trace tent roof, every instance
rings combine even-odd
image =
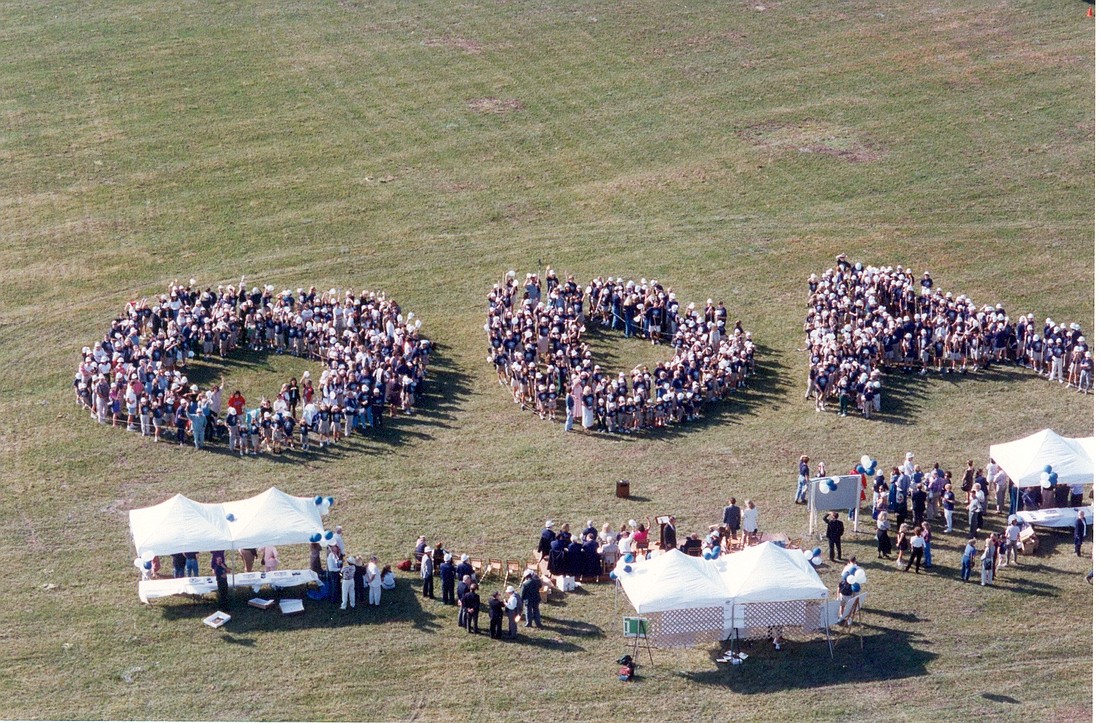
[[[1049,428],[1028,436],[1014,441],[990,446],[990,457],[996,461],[1019,487],[1031,487],[1040,485],[1044,466],[1049,464],[1058,475],[1058,483],[1077,484],[1091,483],[1094,478],[1094,465],[1093,456],[1094,438],[1064,438]]]
[[[729,598],[712,562],[688,556],[678,550],[671,550],[648,560],[631,563],[632,571],[628,573],[623,571],[624,563],[621,557],[616,569],[619,580],[627,597],[639,614],[668,610],[723,606]]]
[[[825,599],[829,593],[819,576],[800,550],[789,550],[770,543],[753,546],[740,552],[723,556],[712,563],[717,567],[721,578],[734,603],[775,602],[802,600]]]
[[[676,609],[718,607],[728,604],[827,599],[829,592],[800,550],[786,550],[770,542],[712,560],[690,557],[677,550],[666,552],[652,559],[633,563],[631,573],[624,573],[621,559],[616,568],[619,580],[630,602],[640,614]]]
[[[178,494],[158,505],[131,510],[129,514],[132,539],[138,554],[166,555],[179,552],[236,549],[266,545],[306,543],[311,535],[324,532],[321,516],[322,508],[312,498],[294,497],[273,487],[249,499],[221,504],[200,503]],[[230,513],[235,517],[232,523],[226,518]]]

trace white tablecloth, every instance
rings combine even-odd
[[[1070,507],[1064,508],[1051,508],[1034,511],[1020,511],[1016,513],[1020,519],[1034,526],[1055,527],[1074,527],[1079,509],[1085,511],[1085,519],[1087,524],[1093,524],[1093,506],[1074,508]]]
[[[175,595],[200,595],[218,590],[216,580],[213,576],[147,580],[139,582],[139,598],[145,603],[157,598]],[[311,570],[278,570],[273,572],[248,572],[229,575],[228,580],[231,587],[249,587],[258,592],[264,584],[279,588],[290,587],[320,582],[318,576]]]

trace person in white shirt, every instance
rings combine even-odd
[[[1015,560],[1018,564],[1018,558],[1017,545],[1019,541],[1021,533],[1016,516],[1009,517],[1009,523],[1004,534],[1006,555],[1004,557],[1003,564],[1008,564]]]
[[[521,601],[513,586],[509,585],[505,589],[506,597],[504,604],[505,610],[505,614],[508,624],[507,638],[515,638],[517,633],[517,621]]]
[[[372,606],[376,606],[380,605],[382,585],[382,577],[378,565],[377,557],[372,555],[366,568],[365,581],[368,588],[368,604]]]
[[[356,564],[362,563],[357,557],[349,560],[340,568],[341,594],[341,610],[346,610],[349,604],[353,609],[356,603],[355,594],[355,580]]]
[[[758,530],[758,517],[759,511],[752,500],[746,501],[746,508],[742,513],[742,521],[743,540],[747,543],[749,539],[757,536]]]
[[[914,452],[906,452],[905,460],[901,466],[901,472],[911,478],[915,470],[914,457]]]

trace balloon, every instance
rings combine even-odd
[[[853,593],[859,593],[861,589],[861,585],[858,583],[853,583],[852,586]]]
[[[855,574],[849,574],[846,578],[846,582],[850,585],[854,584],[856,583],[856,579],[854,575]]]
[[[331,496],[327,498],[327,502],[330,507],[335,505],[335,498]]]
[[[232,513],[230,513],[226,515],[226,517],[227,521],[232,522],[234,522],[236,518],[235,517]]]
[[[147,551],[141,554],[140,558],[143,562],[150,563],[155,556],[154,553],[150,551]]]
[[[324,539],[327,541],[332,541],[334,538],[334,534],[331,530],[326,530],[324,534]]]
[[[820,566],[822,563],[822,559],[820,555],[816,555],[812,558],[811,563],[815,566]]]
[[[703,553],[703,559],[708,560],[712,560],[713,558],[711,553],[709,550]]]
[[[866,468],[861,464],[855,467],[856,472],[862,475],[867,473]]]
[[[144,569],[148,570],[152,570],[152,565],[151,561],[147,561],[143,563],[143,565]]]
[[[309,537],[310,543],[317,543],[321,541],[322,537],[320,533],[315,533]]]
[[[1050,475],[1050,480],[1052,484],[1056,484],[1058,480],[1058,476],[1057,472],[1051,472]]]
[[[1043,470],[1044,472],[1049,474],[1052,470],[1052,466],[1048,464],[1044,466]]]
[[[820,494],[827,495],[831,491],[828,479],[822,479],[819,483],[818,487]]]
[[[315,497],[314,501],[315,505],[321,505],[325,499],[321,496],[319,495]]]
[[[867,577],[865,570],[861,568],[857,568],[853,574],[855,578],[857,584],[861,585],[866,583]]]
[[[878,463],[876,459],[872,459],[871,462],[869,469],[870,469],[872,473],[873,473],[876,468]]]
[[[865,468],[869,468],[872,464],[872,460],[869,455],[863,454],[860,459],[861,465]]]
[[[812,550],[804,550],[804,555],[807,561],[811,560],[814,556],[814,554]]]
[[[624,572],[628,573],[632,572],[632,568],[631,565],[624,565],[623,570]]]
[[[818,547],[812,550],[812,556],[815,557],[820,557],[820,556],[822,552],[822,548]]]
[[[626,554],[624,558],[624,562],[629,564],[630,563],[634,562],[635,558],[633,554],[629,553],[627,554]]]
[[[613,571],[611,571],[609,575],[609,577],[613,580],[617,579],[617,573]]]

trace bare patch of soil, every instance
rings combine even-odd
[[[879,160],[886,153],[883,148],[857,131],[833,124],[811,119],[793,123],[769,122],[751,126],[739,132],[741,138],[759,147],[784,151],[793,151],[831,156],[848,162],[861,163]]]

